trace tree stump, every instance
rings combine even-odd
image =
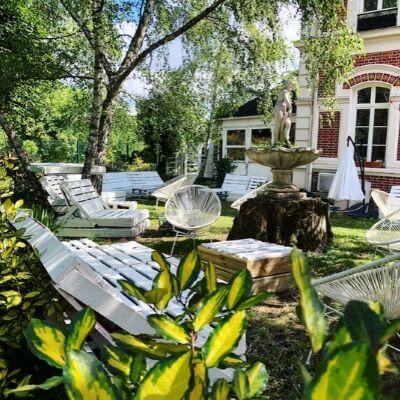
[[[235,219],[231,230],[228,236],[228,240],[252,238],[266,242],[276,243],[287,246],[295,246],[305,251],[317,251],[332,242],[333,237],[329,215],[329,204],[323,201],[319,198],[302,198],[298,199],[282,198],[273,198],[266,195],[261,195],[247,201],[241,206],[239,214]]]

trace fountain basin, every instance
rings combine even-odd
[[[320,155],[322,151],[309,148],[299,147],[301,148],[287,148],[282,146],[280,147],[265,149],[250,148],[245,152],[249,159],[261,165],[271,167],[273,178],[266,186],[266,192],[283,193],[295,193],[299,192],[299,188],[292,183],[292,179],[293,169],[310,163],[316,160]]]
[[[270,167],[273,169],[280,169],[284,170],[293,169],[300,166],[305,165],[314,161],[320,156],[321,152],[322,151],[309,148],[294,148],[276,147],[278,148],[262,149],[251,148],[246,151],[246,155],[253,161],[261,165]]]

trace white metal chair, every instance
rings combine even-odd
[[[379,302],[383,307],[385,317],[389,320],[393,320],[400,317],[400,252],[378,260],[373,262],[322,278],[316,279],[312,281],[314,288],[321,294],[344,305],[351,300],[356,300],[368,302]],[[336,308],[326,307],[338,313]]]
[[[366,233],[366,238],[367,242],[377,247],[382,248],[391,252],[400,252],[400,206],[398,206],[396,210],[390,214],[380,220],[371,227]]]
[[[213,190],[204,186],[198,185],[190,185],[179,189],[167,202],[165,208],[165,218],[173,227],[176,234],[172,248],[171,255],[173,254],[178,236],[184,236],[192,238],[195,246],[195,239],[198,231],[212,224],[221,214],[221,203],[219,198]]]
[[[180,175],[166,182],[158,189],[154,191],[151,195],[156,198],[156,206],[158,207],[159,202],[162,201],[166,202],[174,193],[184,186],[193,185],[197,177],[197,173],[186,174]]]

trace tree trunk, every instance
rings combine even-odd
[[[82,175],[83,178],[90,178],[92,167],[96,164],[97,148],[99,137],[100,120],[101,120],[103,101],[103,95],[105,87],[105,74],[102,61],[104,58],[103,35],[102,24],[102,5],[96,0],[92,0],[92,17],[94,29],[94,75],[93,92],[91,116],[89,130],[89,136],[87,146],[85,153],[85,160]]]
[[[323,201],[319,198],[308,198],[294,199],[286,198],[278,199],[264,195],[260,195],[256,197],[248,200],[241,205],[239,213],[236,217],[230,232],[228,236],[228,240],[248,238],[252,238],[266,242],[275,243],[287,246],[296,246],[305,251],[315,251],[322,250],[332,242],[333,236],[331,228],[329,213],[329,204]]]
[[[0,125],[5,132],[7,137],[10,144],[14,150],[21,164],[23,170],[26,177],[27,185],[31,190],[34,195],[34,198],[41,204],[43,208],[48,209],[50,208],[47,199],[47,195],[43,189],[36,174],[29,169],[30,163],[21,146],[14,131],[7,121],[6,114],[0,110]]]
[[[201,181],[204,177],[208,157],[209,153],[209,142],[211,137],[212,127],[212,120],[210,119],[207,123],[205,139],[204,144],[205,145],[204,162],[201,159],[201,163],[197,179],[197,181]]]

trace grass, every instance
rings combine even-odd
[[[265,363],[270,375],[269,384],[267,392],[271,400],[296,400],[301,398],[302,390],[302,383],[299,371],[299,363],[304,364],[309,348],[309,341],[304,328],[296,314],[297,295],[294,290],[287,293],[273,296],[260,306],[252,310],[247,333],[247,355],[250,361],[260,360]],[[333,226],[334,238],[333,244],[322,253],[307,253],[307,258],[314,276],[322,276],[341,271],[372,260],[374,256],[374,250],[365,240],[364,236],[367,229],[373,224],[373,220],[358,218],[351,218],[343,214],[333,214],[331,220]],[[138,238],[139,241],[159,251],[169,253],[172,245],[173,236],[162,236],[157,232],[158,226],[157,218],[163,207],[156,208],[153,202],[142,202],[139,207],[150,209],[152,222],[151,229],[144,237]],[[200,235],[198,243],[211,240],[225,240],[233,222],[236,211],[230,208],[228,203],[224,203],[221,217],[217,221],[210,229]],[[193,244],[190,240],[180,239],[176,247],[176,255],[179,256],[192,249]]]

